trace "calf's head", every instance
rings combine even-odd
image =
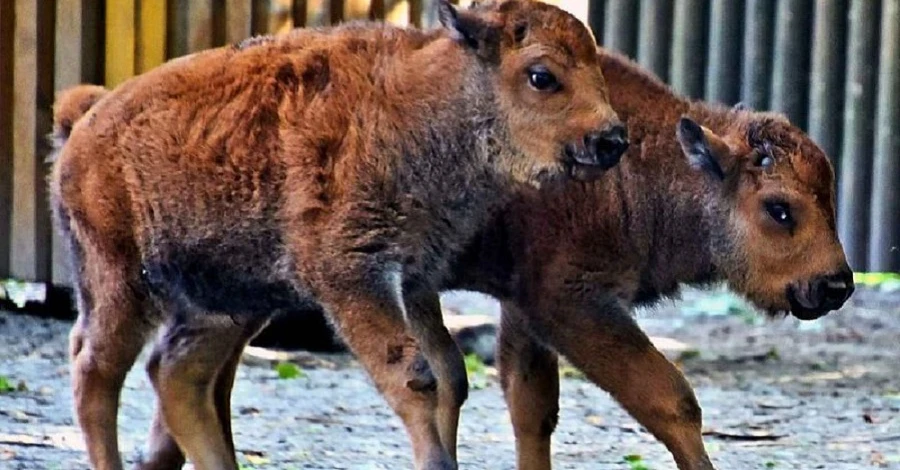
[[[480,59],[488,63],[493,77],[493,91],[499,110],[498,117],[503,123],[512,152],[503,152],[503,164],[518,181],[532,182],[561,174],[588,181],[617,164],[628,145],[625,128],[609,104],[608,91],[598,60],[595,41],[588,29],[572,15],[556,7],[531,0],[501,0],[476,3],[471,9],[458,11],[445,0],[440,3],[441,21],[457,39],[475,50]]]
[[[835,228],[835,190],[834,171],[826,155],[806,134],[779,115],[733,110],[725,130],[719,135],[687,118],[682,118],[678,124],[677,137],[692,166],[708,173],[715,189],[708,196],[713,219],[711,223],[713,258],[731,287],[771,314],[788,311],[800,319],[814,319],[841,307],[854,291],[853,277]]]

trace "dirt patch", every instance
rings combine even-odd
[[[689,345],[688,351],[671,351],[695,387],[704,412],[707,444],[714,462],[722,469],[845,469],[900,468],[900,293],[865,292],[859,292],[850,306],[817,322],[803,323],[791,318],[765,321],[737,310],[716,316],[716,297],[689,292],[684,300],[638,315],[649,334],[672,338]],[[409,446],[401,426],[353,359],[345,355],[312,355],[298,379],[282,380],[267,361],[247,361],[239,372],[233,403],[236,441],[243,466],[250,469],[411,469]],[[72,416],[66,349],[69,323],[0,312],[0,373],[14,390],[22,381],[22,390],[0,393],[0,469],[81,469],[87,466],[84,447]],[[560,424],[554,440],[555,469],[638,469],[638,464],[625,462],[625,456],[638,455],[647,469],[675,468],[666,450],[634,422],[600,389],[575,377],[563,380]],[[459,451],[462,469],[514,469],[514,450],[512,433],[498,385],[488,372],[464,407]],[[120,415],[120,437],[125,458],[132,461],[143,444],[153,407],[152,393],[142,367],[135,367],[126,383]]]

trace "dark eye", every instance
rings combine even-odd
[[[543,67],[533,67],[528,70],[528,78],[531,86],[540,91],[557,91],[560,87],[560,85],[556,78],[550,71]]]
[[[788,204],[784,202],[776,201],[768,201],[764,203],[765,209],[770,217],[779,224],[789,229],[794,227],[795,223]]]

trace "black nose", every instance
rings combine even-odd
[[[852,271],[843,271],[839,273],[820,277],[813,281],[816,285],[813,290],[818,292],[820,297],[820,304],[824,310],[835,310],[840,308],[849,298],[855,290],[853,279]]]
[[[586,153],[592,164],[596,165],[605,170],[613,167],[618,164],[622,156],[626,151],[629,145],[626,128],[622,125],[618,124],[610,127],[603,131],[597,132],[591,132],[584,137],[584,142]]]

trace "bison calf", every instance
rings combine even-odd
[[[676,295],[680,284],[700,285],[723,282],[771,315],[788,312],[802,319],[813,319],[840,307],[853,292],[852,274],[835,231],[834,174],[828,158],[804,133],[780,115],[725,108],[683,99],[654,77],[626,59],[608,52],[600,52],[601,67],[610,89],[613,108],[627,124],[633,144],[622,163],[599,181],[526,194],[509,205],[496,222],[480,235],[458,265],[452,287],[483,291],[500,298],[503,306],[498,355],[500,373],[515,432],[519,470],[550,469],[550,440],[557,418],[559,392],[557,354],[564,355],[592,381],[611,394],[638,421],[669,448],[680,470],[713,469],[701,439],[701,410],[687,380],[652,344],[630,316],[631,308]]]
[[[363,23],[262,38],[174,60],[103,95],[97,88],[73,90],[61,97],[56,108],[58,138],[65,140],[51,175],[52,200],[58,228],[70,244],[80,316],[71,334],[72,374],[76,412],[94,468],[121,469],[116,432],[117,407],[123,379],[151,334],[164,325],[147,367],[159,404],[143,468],[178,468],[188,456],[197,469],[236,468],[230,425],[230,391],[243,345],[277,312],[321,305],[408,428],[418,468],[455,468],[456,426],[467,386],[462,358],[442,324],[436,291],[456,254],[514,192],[560,174],[588,180],[616,163],[628,143],[611,107],[591,34],[577,19],[559,9],[529,0],[490,1],[464,12],[440,1],[442,29],[426,31]]]

